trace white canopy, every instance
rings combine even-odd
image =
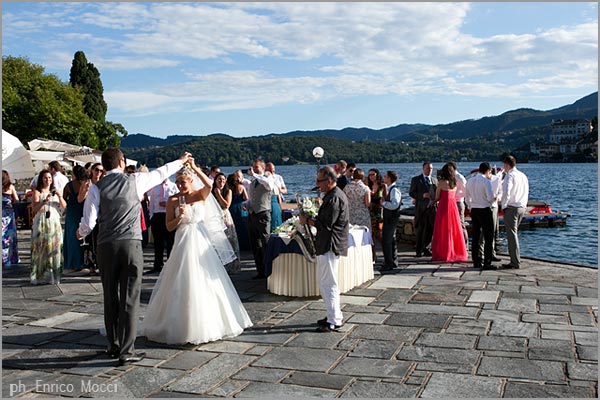
[[[20,140],[6,131],[2,129],[2,168],[7,171],[12,179],[18,179],[31,178],[36,174],[29,151],[24,147]]]

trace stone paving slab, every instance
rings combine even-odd
[[[312,387],[318,387],[327,389],[340,390],[347,386],[353,379],[352,377],[340,375],[299,371],[294,371],[290,376],[283,380],[283,383],[296,384],[296,385]]]
[[[496,357],[488,357],[484,356],[477,371],[477,375],[484,375],[496,377],[523,378],[543,382],[547,381],[552,382],[565,383],[566,379],[565,373],[563,369],[562,363],[551,361],[537,361]]]
[[[495,398],[500,396],[502,384],[502,379],[490,378],[460,374],[434,372],[420,397],[427,398]]]
[[[546,385],[531,383],[522,383],[509,381],[506,385],[504,396],[506,398],[587,398],[594,397],[593,392],[590,388],[582,387],[572,387],[561,385]]]
[[[341,396],[343,398],[405,398],[416,397],[418,387],[398,383],[384,382],[373,382],[357,381],[350,386]]]
[[[351,376],[385,378],[403,378],[407,373],[410,367],[411,363],[403,361],[368,359],[350,357],[342,360],[330,373],[335,374]]]

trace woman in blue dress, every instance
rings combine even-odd
[[[83,186],[88,178],[85,169],[79,165],[75,165],[72,172],[73,178],[65,187],[63,193],[63,197],[66,201],[65,231],[64,238],[64,261],[63,268],[66,270],[82,270],[84,262],[82,242],[76,238],[76,232],[83,214],[83,208],[85,197],[80,200],[80,192],[84,192]]]
[[[271,207],[271,227],[270,231],[272,232],[283,223],[282,218],[282,212],[280,204],[281,198],[279,188],[273,185],[272,193],[271,200],[272,198]],[[265,176],[271,176],[271,172],[265,171]]]
[[[248,197],[246,190],[239,178],[238,173],[234,173],[227,176],[227,184],[232,192],[232,201],[229,210],[234,223],[240,250],[245,251],[250,250],[250,245],[247,228],[247,223],[248,211],[243,208],[244,203],[247,201]]]
[[[2,186],[3,190],[2,195],[2,263],[3,267],[7,267],[13,264],[17,264],[19,262],[15,213],[12,205],[20,200],[14,186],[11,182],[9,174],[6,170],[2,170]]]

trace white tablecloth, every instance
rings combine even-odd
[[[272,272],[267,281],[267,287],[270,292],[281,295],[301,297],[320,296],[319,289],[316,278],[316,264],[308,261],[302,255],[294,253],[282,253],[273,260]],[[338,273],[338,282],[340,293],[344,293],[361,284],[374,278],[372,259],[372,250],[371,245],[349,247],[347,256],[340,257],[340,261]],[[361,243],[361,240],[356,240],[356,243]],[[364,234],[371,234],[367,230]]]

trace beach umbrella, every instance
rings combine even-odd
[[[29,151],[24,147],[20,140],[11,134],[4,130],[2,130],[2,168],[8,172],[12,179],[19,179],[30,178],[34,176],[35,172]]]

